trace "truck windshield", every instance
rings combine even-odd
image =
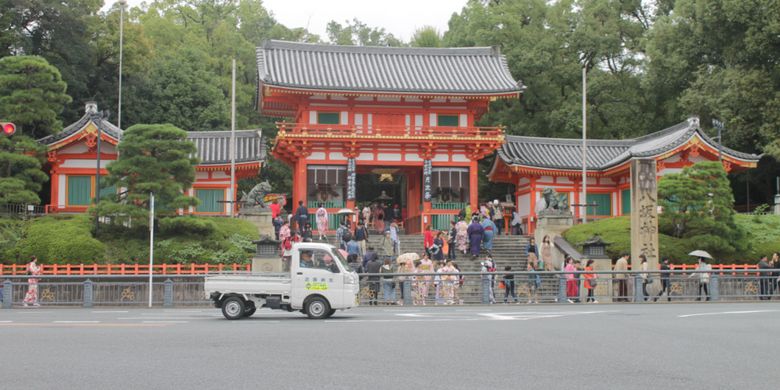
[[[349,265],[344,256],[338,250],[334,250],[333,253],[345,270],[349,271],[352,269]]]

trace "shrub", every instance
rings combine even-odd
[[[24,238],[21,239],[14,250],[15,254],[25,260],[33,255],[37,256],[42,263],[77,263],[103,261],[106,251],[105,245],[92,237],[90,230],[91,221],[87,215],[79,215],[77,216],[68,216],[46,217],[31,221],[26,229]]]
[[[216,224],[209,220],[210,219],[187,216],[188,217],[172,217],[160,219],[158,223],[160,234],[164,236],[183,236],[181,235],[207,236],[213,234],[216,229]]]

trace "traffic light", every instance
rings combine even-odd
[[[0,122],[0,126],[2,129],[2,135],[6,136],[10,136],[14,134],[16,131],[16,126],[14,123],[8,122]]]

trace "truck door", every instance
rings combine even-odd
[[[343,297],[344,279],[338,266],[330,251],[319,249],[313,249],[299,248],[298,256],[293,256],[293,261],[298,261],[297,267],[293,267],[291,304],[295,308],[302,308],[305,300],[309,295],[318,294],[324,296],[333,308],[342,306]]]

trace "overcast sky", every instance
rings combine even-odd
[[[393,0],[387,1],[365,0],[263,0],[264,6],[273,13],[277,21],[288,27],[304,27],[313,33],[320,35],[323,40],[327,40],[326,25],[331,19],[343,24],[347,20],[355,18],[372,27],[381,27],[404,41],[408,41],[417,28],[427,25],[433,26],[443,33],[447,28],[447,24],[453,12],[459,12],[468,0]],[[141,4],[143,0],[128,0],[129,5],[136,6]],[[106,0],[106,4],[114,3],[114,0]]]

